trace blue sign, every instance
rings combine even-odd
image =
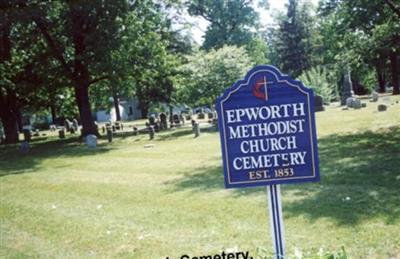
[[[319,175],[317,143],[314,110],[314,94],[312,90],[306,87],[300,82],[282,74],[277,68],[267,65],[256,67],[249,71],[243,80],[239,80],[220,97],[216,103],[221,141],[225,183],[226,188],[244,187],[304,182],[319,181]]]

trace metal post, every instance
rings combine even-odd
[[[283,259],[285,256],[284,228],[283,224],[282,211],[281,198],[280,189],[280,185],[272,185],[267,187],[267,192],[269,207],[270,218],[272,238],[275,250],[275,259]]]

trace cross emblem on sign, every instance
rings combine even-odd
[[[257,81],[256,82],[253,87],[253,95],[258,98],[262,99],[266,101],[268,100],[267,83],[266,77],[264,75],[264,77],[260,79]]]

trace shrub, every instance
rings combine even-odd
[[[337,97],[335,84],[330,82],[330,76],[326,69],[318,66],[304,72],[300,75],[299,80],[301,80],[305,86],[309,87],[315,91],[315,94],[319,95],[323,97],[325,103],[329,103]]]

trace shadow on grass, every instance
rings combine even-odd
[[[166,141],[173,140],[178,138],[192,135],[194,139],[194,134],[192,128],[189,123],[184,125],[178,128],[168,129],[163,131],[157,132],[155,134],[154,140],[157,141]],[[133,135],[133,131],[118,131],[113,133],[113,138],[118,139],[124,139],[132,137],[135,138],[142,138],[144,139],[149,138],[149,133],[146,133],[142,132],[138,135]],[[201,132],[204,133],[215,133],[217,132],[214,126],[210,126],[206,127],[202,126],[201,128]],[[105,136],[103,132],[103,139],[107,139],[106,134]]]
[[[222,171],[222,167],[218,166],[214,167],[205,167],[199,168],[189,173],[184,173],[181,179],[166,182],[167,185],[173,185],[173,191],[180,191],[188,189],[194,191],[201,191],[199,192],[206,191],[224,189],[224,181]]]
[[[13,174],[20,174],[30,172],[34,172],[40,165],[43,160],[56,157],[61,157],[66,159],[69,157],[92,156],[110,151],[113,147],[106,144],[98,144],[97,149],[88,149],[79,139],[79,137],[72,136],[65,139],[54,139],[43,142],[35,141],[31,142],[29,152],[26,154],[22,154],[19,149],[19,145],[2,146],[0,149],[0,177]]]
[[[285,217],[293,217],[303,214],[311,220],[316,220],[320,218],[332,218],[337,224],[348,225],[355,225],[362,220],[379,217],[384,219],[387,224],[395,223],[400,217],[400,128],[392,128],[374,132],[370,131],[348,135],[333,135],[319,139],[319,148],[321,183],[315,184],[283,185],[284,209]],[[210,191],[223,189],[223,181],[222,170],[220,166],[200,168],[184,175],[181,179],[168,183],[173,185],[174,191],[188,190],[199,191]],[[259,188],[234,189],[233,194],[239,196],[255,194],[261,195],[265,193],[265,188]]]
[[[184,127],[186,128],[180,128],[173,131],[171,131],[171,130],[164,134],[164,132],[158,135],[156,135],[156,139],[159,141],[173,140],[174,139],[185,136],[189,135],[193,135],[193,132],[191,128]]]

